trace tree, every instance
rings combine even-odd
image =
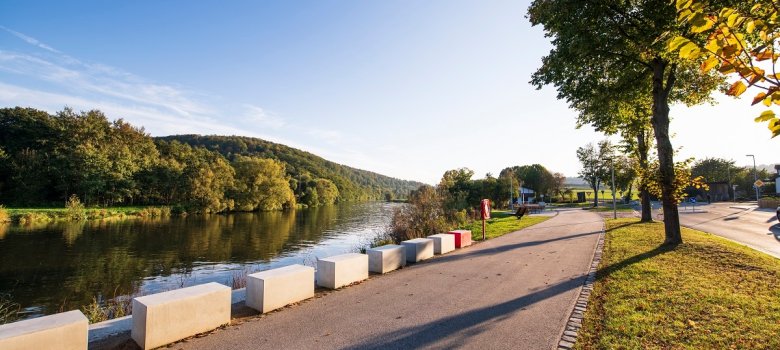
[[[553,174],[552,179],[553,180],[550,185],[551,194],[559,196],[563,199],[563,195],[565,182],[566,178],[562,173],[557,172]]]
[[[738,168],[734,166],[734,161],[727,160],[719,158],[705,158],[705,159],[697,161],[693,165],[691,171],[693,176],[700,176],[707,182],[731,182],[732,175],[736,173]]]
[[[316,192],[318,196],[318,203],[321,205],[331,205],[337,202],[339,195],[339,190],[333,182],[327,179],[316,179]]]
[[[475,197],[472,193],[472,183],[471,179],[474,174],[473,170],[466,168],[461,168],[446,171],[443,175],[437,189],[444,192],[445,208],[449,210],[458,211],[466,209],[472,205],[477,205],[473,202]]]
[[[582,165],[579,175],[582,179],[588,183],[594,194],[594,207],[598,207],[598,191],[601,185],[602,180],[606,178],[610,173],[609,165],[607,159],[612,155],[612,146],[608,140],[600,141],[596,147],[591,143],[577,149],[577,157]]]
[[[529,8],[529,18],[533,25],[543,25],[547,36],[552,38],[553,49],[543,60],[543,64],[534,75],[532,81],[538,87],[549,84],[556,85],[559,98],[567,100],[572,107],[594,100],[605,91],[619,91],[648,92],[652,98],[652,113],[651,124],[655,135],[659,161],[659,174],[663,197],[665,244],[678,244],[682,242],[677,204],[672,200],[675,180],[673,150],[669,135],[669,104],[675,102],[694,104],[709,100],[709,94],[723,79],[710,74],[702,74],[695,65],[678,59],[667,52],[666,43],[676,33],[684,33],[686,29],[675,21],[675,6],[667,1],[622,2],[618,1],[589,1],[586,6],[580,0],[535,0]]]
[[[516,166],[504,169],[500,174],[511,174],[515,177],[515,182],[518,186],[517,189],[522,186],[533,190],[537,196],[546,194],[550,188],[554,185],[554,179],[553,174],[548,171],[545,167],[539,164]]]
[[[249,211],[259,210],[266,211],[293,207],[295,203],[295,198],[285,173],[284,164],[278,161],[253,157],[237,156],[232,164],[235,170],[235,186],[232,197],[238,210]]]
[[[676,4],[678,21],[682,24],[690,26],[690,34],[702,33],[698,35],[679,35],[669,43],[670,50],[678,53],[681,58],[701,62],[700,69],[705,73],[714,70],[726,76],[737,76],[726,91],[727,95],[738,97],[751,87],[760,91],[754,96],[752,104],[762,103],[767,107],[780,104],[780,75],[776,74],[778,58],[780,58],[776,42],[780,36],[780,12],[776,1],[768,0],[749,0],[729,6],[710,6],[706,1],[692,0],[677,0]],[[756,118],[755,122],[766,122],[773,138],[780,135],[780,119],[772,109],[767,109]]]

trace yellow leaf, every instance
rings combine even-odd
[[[673,52],[678,50],[686,44],[691,42],[690,41],[690,40],[681,36],[677,36],[671,40],[670,41],[668,45],[669,50]]]
[[[685,9],[691,6],[692,0],[677,0],[676,3],[676,7],[678,11],[680,10]]]
[[[750,20],[747,24],[745,29],[747,33],[752,33],[755,29],[755,21],[751,20]]]
[[[770,97],[768,97],[764,99],[762,103],[764,103],[762,104],[768,107],[770,106],[772,102],[772,98]]]
[[[729,27],[734,27],[736,23],[736,22],[740,17],[738,13],[735,13],[728,16],[726,23]]]
[[[766,98],[767,94],[763,92],[761,92],[755,96],[753,101],[751,105],[755,105],[762,101]]]
[[[767,110],[763,112],[762,112],[760,116],[756,118],[755,119],[756,122],[760,122],[767,121],[771,120],[775,118],[775,113],[771,110]]]
[[[747,88],[744,83],[740,80],[738,80],[730,87],[726,94],[732,96],[738,97],[739,96],[746,91]]]
[[[706,73],[718,65],[719,61],[715,56],[709,56],[706,60],[702,62],[701,67],[701,72]]]
[[[687,59],[693,59],[697,58],[700,54],[701,52],[698,46],[692,42],[689,41],[689,42],[684,45],[680,48],[679,55],[680,58]]]
[[[691,28],[691,32],[694,33],[700,33],[710,29],[714,26],[715,22],[711,20],[708,18],[704,18],[701,20],[692,22]]]

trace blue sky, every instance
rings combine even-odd
[[[54,112],[67,105],[78,110],[101,109],[112,118],[124,118],[155,136],[186,133],[233,134],[259,137],[301,148],[337,162],[397,177],[435,183],[448,168],[469,167],[479,176],[513,165],[537,163],[573,177],[579,169],[575,148],[604,137],[586,128],[575,130],[575,113],[555,97],[552,87],[537,92],[527,81],[551,46],[539,28],[531,28],[525,17],[527,1],[94,1],[2,1],[0,9],[0,106],[30,106]],[[778,161],[778,140],[770,141],[765,126],[751,122],[758,110],[749,108],[749,102],[721,98],[719,106],[673,107],[674,146],[680,147],[678,158],[716,156],[747,164],[746,153],[756,154],[759,163]]]

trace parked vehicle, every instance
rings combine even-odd
[[[776,213],[779,223],[780,221],[780,206],[778,206]]]

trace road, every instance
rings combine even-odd
[[[686,209],[680,207],[680,215],[681,225],[691,228],[721,236],[774,256],[780,258],[780,228],[774,210],[764,209],[757,209],[755,205],[750,205],[730,203],[715,203],[707,205],[697,205],[696,212],[692,211],[690,206]]]
[[[585,278],[603,225],[601,216],[581,210],[564,210],[558,215],[540,224],[381,276],[374,276],[367,281],[240,324],[230,326],[205,337],[196,338],[174,345],[177,349],[400,349],[418,348],[551,349],[556,345]]]

